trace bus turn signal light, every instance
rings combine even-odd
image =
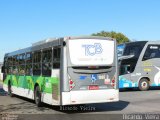
[[[111,80],[111,84],[114,88],[115,84],[115,77],[113,77],[113,79]]]
[[[74,82],[72,82],[74,81],[70,79],[69,82],[70,90],[72,90],[75,86]]]

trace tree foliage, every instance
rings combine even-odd
[[[117,33],[113,31],[110,32],[102,31],[101,32],[92,34],[92,36],[99,36],[108,37],[115,38],[116,39],[118,44],[125,43],[125,42],[129,42],[130,41],[128,37],[127,38],[124,34],[120,33]]]

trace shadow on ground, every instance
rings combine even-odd
[[[34,101],[23,97],[17,96],[15,96],[11,99],[19,99],[20,102],[16,104],[10,104],[6,106],[2,105],[0,105],[0,112],[14,112],[21,111],[20,113],[24,114],[28,114],[45,113],[63,113],[71,114],[76,113],[90,113],[99,112],[116,111],[120,111],[124,109],[128,106],[129,102],[125,101],[121,101],[108,103],[92,104],[83,105],[79,105],[61,106],[53,106],[45,104],[43,104],[43,107],[39,107],[39,108],[35,105]]]
[[[2,87],[0,87],[0,96],[7,96],[7,92],[4,91]]]
[[[125,101],[117,101],[119,102],[104,103],[92,104],[82,105],[78,105],[74,106],[76,105],[70,106],[60,106],[58,110],[64,113],[72,114],[75,113],[90,113],[99,112],[116,111],[120,111],[126,108],[129,104],[129,102]],[[73,110],[71,109],[69,108],[73,108]],[[70,110],[67,110],[68,109]],[[77,110],[74,110],[75,109]]]
[[[49,110],[49,113],[56,113],[53,111],[57,111],[57,113],[66,113],[70,114],[75,113],[82,113],[97,112],[114,111],[120,111],[124,109],[128,106],[129,102],[127,101],[122,101],[107,103],[94,104],[80,105],[61,106],[53,106],[45,104],[41,107],[38,108],[34,103],[34,101],[26,98],[15,95],[12,99],[19,102],[16,104],[8,104],[7,106],[5,105],[0,105],[0,112],[16,112],[18,111],[23,114],[23,113],[25,114],[44,113],[42,112],[47,113]],[[0,96],[7,96],[7,92],[5,92],[0,86]],[[21,100],[18,100],[19,99]]]

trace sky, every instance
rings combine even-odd
[[[160,40],[160,0],[0,0],[0,55],[0,62],[3,61],[4,54],[10,52],[27,47],[31,46],[31,44],[44,39],[53,37],[74,36],[78,36],[89,35],[102,31],[113,31],[120,32],[127,36],[131,40]]]

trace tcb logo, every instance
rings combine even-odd
[[[93,45],[83,45],[81,46],[85,48],[85,55],[88,56],[93,56],[97,54],[101,54],[103,51],[102,47],[100,43],[96,43]]]

